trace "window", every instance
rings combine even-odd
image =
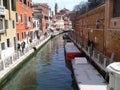
[[[27,14],[24,14],[24,21],[26,27],[27,25]]]
[[[19,33],[17,33],[17,39],[19,42],[20,38]]]
[[[5,42],[1,43],[1,49],[4,50],[5,48],[5,43],[3,43]]]
[[[28,6],[29,8],[30,4],[28,1]]]
[[[120,7],[119,9],[120,4],[120,0],[114,0],[113,11],[113,17],[120,17]]]
[[[28,1],[24,0],[24,4],[27,4],[27,2]]]
[[[22,18],[22,14],[20,14],[21,22],[23,22]]]
[[[0,30],[3,30],[3,21],[4,20],[0,19]]]
[[[11,0],[11,7],[13,11],[16,11],[16,0]]]
[[[26,38],[26,32],[24,32],[24,38]]]
[[[9,10],[9,0],[3,0],[3,4],[7,10],[8,8]]]
[[[22,32],[22,37],[23,39],[26,38],[26,32]]]
[[[16,22],[18,22],[18,13],[16,13]]]
[[[5,29],[8,29],[8,20],[5,20]]]
[[[32,4],[30,2],[30,6],[32,9]]]
[[[1,0],[0,1],[0,6],[1,4]]]
[[[29,21],[30,23],[31,19],[29,16]]]
[[[22,39],[24,39],[24,32],[22,32]]]
[[[10,47],[10,39],[7,39],[7,47]]]
[[[15,28],[15,21],[13,19],[12,23],[12,27]]]

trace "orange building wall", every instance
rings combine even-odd
[[[49,16],[43,12],[43,16],[42,21],[43,27],[42,27],[44,32],[46,32],[47,28],[46,29],[46,24],[48,24],[48,20],[45,19],[44,16]]]
[[[42,3],[41,5],[40,3],[40,9],[41,7],[43,17],[42,20],[42,28],[43,32],[46,32],[48,27],[48,25],[46,28],[46,26],[48,23],[48,19],[45,19],[45,16],[49,18],[48,13],[49,15],[49,8],[47,4],[46,3]]]
[[[16,0],[16,11],[18,14],[18,22],[16,22],[16,30],[18,34],[19,32],[20,40],[21,42],[23,40],[22,36],[22,32],[29,32],[32,28],[33,30],[32,16],[32,9],[26,5],[22,2],[19,1],[21,0]],[[26,13],[28,17],[32,17],[31,18],[30,26],[31,27],[27,28],[25,26],[24,13],[25,15]],[[21,13],[22,15],[22,23],[19,18]],[[26,0],[27,2],[32,0]],[[28,18],[26,19],[29,20]],[[24,0],[22,0],[22,1],[23,1]]]

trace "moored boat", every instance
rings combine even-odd
[[[66,42],[65,45],[65,54],[66,60],[70,61],[74,59],[76,57],[80,57],[82,53],[76,46],[73,42]]]
[[[94,67],[89,63],[85,57],[77,57],[76,59],[75,57],[73,61],[72,59],[72,63],[73,71],[76,82],[79,89],[80,90],[107,90],[107,84],[105,80],[104,79]]]

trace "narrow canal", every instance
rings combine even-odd
[[[58,36],[49,41],[35,56],[29,60],[29,62],[23,66],[15,76],[4,86],[2,90],[74,90],[73,88],[71,74],[70,70],[66,67],[64,53],[64,45],[63,47],[64,42],[62,38],[62,35],[61,35],[59,36]]]

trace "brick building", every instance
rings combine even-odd
[[[77,40],[79,40],[83,41],[83,43],[87,44],[88,40],[94,41],[95,45],[95,49],[96,49],[101,52],[105,54],[106,56],[110,57],[112,53],[115,53],[115,56],[114,61],[120,61],[120,51],[119,47],[120,43],[120,27],[119,23],[120,19],[120,9],[118,9],[119,5],[120,5],[120,1],[118,0],[105,0],[105,2],[90,10],[86,12],[86,13],[79,16],[76,16],[74,20],[73,19],[74,27],[74,32],[76,36]]]
[[[42,28],[43,32],[46,32],[48,28],[48,24],[49,12],[50,9],[47,3],[39,3],[39,7],[37,7],[41,9],[42,19]]]
[[[16,28],[17,36],[17,40],[21,43],[24,41],[27,43],[25,44],[29,44],[29,39],[28,41],[29,38],[33,39],[33,29],[32,31],[33,27],[32,15],[32,11],[31,4],[32,0],[16,0]]]

